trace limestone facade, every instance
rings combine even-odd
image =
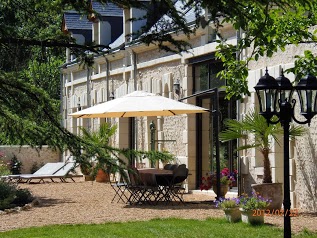
[[[125,50],[114,52],[108,55],[96,58],[94,67],[90,69],[74,64],[69,63],[62,71],[63,77],[63,104],[64,126],[72,132],[78,135],[80,126],[88,127],[92,130],[97,129],[100,124],[107,119],[72,119],[69,114],[78,110],[83,109],[108,100],[111,93],[117,98],[136,90],[142,90],[161,95],[176,100],[180,98],[192,95],[194,91],[193,65],[189,61],[200,56],[205,56],[209,54],[213,54],[216,50],[217,43],[208,41],[210,34],[210,28],[199,29],[189,41],[193,47],[188,53],[178,54],[173,54],[169,52],[160,51],[153,45],[148,46],[140,44],[126,46]],[[171,117],[144,117],[136,118],[135,143],[134,148],[142,150],[150,150],[150,135],[149,124],[153,121],[156,126],[157,140],[162,140],[156,144],[156,149],[169,151],[175,155],[178,163],[185,163],[189,169],[190,174],[188,184],[188,189],[196,189],[199,182],[196,177],[197,169],[196,151],[198,145],[196,141],[196,115],[182,115]],[[315,153],[316,129],[317,131],[316,119],[314,119],[310,126],[308,135],[290,142],[291,148],[290,158],[291,180],[291,191],[292,207],[298,207],[304,210],[316,211],[317,203],[316,199],[317,183],[317,163]],[[261,59],[257,62],[251,63],[249,74],[249,89],[251,96],[238,103],[236,115],[239,120],[251,108],[257,107],[258,102],[253,88],[264,73],[265,66],[267,67],[271,76],[278,77],[281,68],[286,69],[293,66],[294,56],[301,53],[306,49],[316,50],[309,45],[289,46],[285,52],[280,52],[271,59]],[[262,158],[255,149],[240,152],[238,162],[241,166],[240,170],[243,192],[250,192],[250,184],[261,182],[263,171]],[[118,130],[112,145],[122,148],[129,148],[129,118],[113,118],[108,121],[118,124]],[[275,143],[270,154],[273,182],[283,182],[283,150]],[[236,32],[227,25],[222,31],[233,45],[236,41]],[[209,150],[207,141],[210,134],[207,125],[203,129],[203,153],[208,154]],[[209,160],[205,157],[202,162],[202,174],[209,171]],[[176,80],[180,80],[181,90],[179,96],[174,92],[173,85]],[[191,98],[183,102],[196,104],[196,98]],[[289,79],[294,80],[294,75],[286,75]],[[144,166],[149,166],[148,161],[143,161]],[[209,107],[208,103],[202,106]],[[244,143],[241,139],[240,143]]]

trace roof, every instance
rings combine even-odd
[[[89,21],[86,16],[82,15],[74,10],[70,10],[65,12],[63,22],[65,30],[72,30],[76,29],[85,30],[92,30],[92,22]],[[98,2],[93,2],[92,5],[93,9],[103,17],[123,17],[123,9],[112,3],[104,4],[102,4]]]
[[[185,8],[184,3],[181,1],[176,1],[175,4],[175,8],[182,14],[184,18],[186,23],[189,24],[195,21],[197,16],[196,16],[194,8]],[[151,28],[149,32],[154,32],[158,31],[163,28],[161,27],[166,27],[165,23],[163,26],[159,25],[159,21],[160,22],[170,23],[171,25],[168,26],[172,27],[171,30],[175,30],[173,28],[172,22],[173,23],[172,19],[168,16],[167,15],[163,15],[161,19],[159,20],[157,24],[156,24]]]
[[[91,30],[92,28],[92,22],[88,21],[87,17],[81,15],[74,11],[64,12],[64,23],[67,30],[72,30],[76,29],[85,30]]]
[[[92,2],[92,4],[93,10],[100,14],[102,16],[115,16],[122,17],[123,15],[123,9],[118,7],[118,6],[112,3],[102,4],[98,2]]]
[[[156,33],[164,30],[165,32],[170,31],[170,33],[171,33],[176,30],[173,20],[166,14],[164,14],[148,31],[143,33],[141,37],[146,35],[149,34]],[[174,4],[176,9],[181,14],[184,19],[186,24],[190,25],[191,24],[195,21],[197,17],[194,8],[186,7],[185,9],[185,4],[181,1],[180,0],[176,0]],[[202,9],[202,13],[200,14],[205,14],[204,9]],[[136,42],[139,40],[135,38]]]

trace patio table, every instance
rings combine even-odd
[[[159,169],[149,168],[147,169],[140,169],[138,170],[139,172],[141,182],[145,185],[154,186],[169,186],[173,178],[173,171],[169,170]]]
[[[173,171],[169,170],[159,169],[150,168],[148,169],[139,169],[138,172],[139,170],[140,181],[152,191],[152,192],[151,196],[155,199],[154,200],[155,205],[158,201],[164,201],[167,203],[171,201],[172,200],[171,193],[171,184],[173,180]]]

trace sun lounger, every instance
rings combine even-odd
[[[66,179],[69,178],[74,182],[75,182],[74,177],[82,177],[82,175],[70,174],[69,173],[73,168],[74,167],[74,163],[72,162],[68,163],[63,163],[63,166],[57,170],[52,174],[40,174],[22,175],[20,176],[20,180],[29,183],[33,180],[40,180],[37,182],[44,182],[44,179],[49,179],[53,182],[55,182],[54,178],[55,179],[60,179],[60,181],[65,182],[66,182]]]
[[[53,174],[63,167],[66,164],[63,162],[59,162],[55,163],[47,163],[35,172],[32,174],[25,174],[13,175],[9,175],[7,176],[9,180],[17,180],[17,182],[22,182],[21,177],[33,176],[40,175],[51,175]]]
[[[83,175],[72,174],[70,173],[71,171],[74,167],[75,163],[73,162],[67,162],[66,165],[56,172],[51,176],[51,179],[58,178],[63,182],[66,182],[67,177],[68,178],[74,182],[76,181],[72,178],[79,177],[83,177]]]
[[[71,162],[67,163],[62,162],[59,162],[55,163],[48,163],[46,164],[34,173],[32,174],[9,175],[8,174],[7,179],[11,180],[15,180],[18,182],[24,182],[29,183],[33,180],[40,180],[37,182],[44,182],[44,179],[49,179],[53,182],[55,182],[54,178],[55,179],[59,179],[63,182],[66,182],[66,179],[69,178],[73,181],[75,182],[74,177],[80,177],[83,175],[75,175],[69,174],[75,163]]]

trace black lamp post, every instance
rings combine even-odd
[[[283,75],[283,71],[281,72],[281,76],[276,79],[269,75],[267,69],[265,75],[261,77],[257,85],[254,87],[257,94],[260,106],[260,115],[264,116],[269,124],[275,124],[279,122],[282,124],[284,133],[284,199],[283,203],[284,207],[284,238],[291,238],[291,231],[290,210],[291,206],[290,197],[289,172],[289,130],[291,119],[300,124],[310,124],[311,120],[317,113],[317,80],[315,76],[309,74],[300,80],[297,86],[292,86],[288,78]],[[301,112],[299,113],[306,118],[306,121],[299,121],[295,118],[294,111],[296,99],[292,99],[294,90],[296,90],[299,98]],[[274,115],[277,116],[277,120],[273,121],[271,120]]]

